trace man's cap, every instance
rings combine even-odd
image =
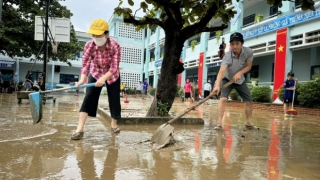
[[[244,42],[243,35],[241,33],[237,32],[236,32],[230,35],[230,43],[233,41],[237,41]]]
[[[105,20],[101,19],[98,19],[94,20],[91,24],[89,31],[86,33],[90,34],[97,35],[102,35],[105,31],[109,31],[109,26],[107,22]]]

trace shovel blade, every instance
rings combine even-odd
[[[31,93],[28,95],[29,99],[29,103],[31,111],[32,119],[33,119],[33,123],[35,124],[40,122],[42,118],[42,97],[39,92],[34,92],[36,93]]]
[[[174,127],[167,123],[163,124],[162,124],[156,131],[153,135],[151,139],[151,142],[156,143],[158,145],[164,145],[166,142],[168,137],[173,133],[174,129]]]

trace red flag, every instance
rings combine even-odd
[[[181,72],[178,76],[178,85],[181,86],[182,84],[182,74]],[[183,63],[183,59],[181,58],[180,57],[180,62]]]
[[[283,85],[285,78],[286,60],[286,56],[287,36],[287,28],[285,28],[277,31],[276,36],[276,45],[275,54],[274,73],[274,84],[273,101],[275,101],[276,100],[278,96],[277,94],[279,89]]]
[[[203,76],[203,69],[204,63],[203,65],[204,59],[204,52],[201,52],[200,55],[199,59],[198,74],[198,87],[199,91],[198,93],[201,97],[202,96],[202,92]],[[196,93],[198,92],[194,92]]]

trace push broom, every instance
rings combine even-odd
[[[54,92],[66,90],[80,88],[91,87],[95,86],[95,83],[90,83],[88,84],[84,84],[77,87],[76,86],[72,86],[63,88],[55,89],[44,91],[31,93],[28,95],[29,99],[29,103],[31,111],[33,122],[35,124],[40,122],[42,118],[42,101],[44,93]]]
[[[293,94],[292,103],[292,107],[288,110],[287,110],[286,114],[292,115],[296,115],[299,113],[293,108],[294,104],[295,93],[295,89],[294,89]],[[294,88],[297,87],[296,86],[296,82],[295,80]]]

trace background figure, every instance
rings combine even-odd
[[[124,97],[124,93],[125,85],[124,83],[121,83],[120,87],[121,97]]]
[[[142,97],[143,85],[143,84],[140,80],[139,83],[136,88],[137,89],[136,93],[139,95],[141,96],[139,97]]]
[[[208,95],[209,97],[209,95],[212,90],[211,81],[210,78],[204,86],[204,97],[205,99]],[[207,102],[204,104],[209,104]]]
[[[186,79],[186,85],[185,83],[184,87],[185,101],[189,103],[188,107],[190,107],[191,103],[192,93],[192,85],[190,81],[188,80],[190,79]]]
[[[2,92],[7,93],[8,92],[8,88],[10,88],[10,75],[8,74],[3,74],[2,77],[3,85]]]
[[[143,99],[146,99],[147,95],[148,87],[149,85],[147,81],[147,79],[146,77],[143,83]]]
[[[287,79],[284,83],[284,116],[289,116],[286,112],[288,111],[288,107],[289,107],[294,103],[293,100],[293,92],[296,90],[297,86],[297,79],[294,80],[294,74],[293,72],[289,72],[287,75]]]
[[[19,76],[17,71],[14,75],[13,79],[15,86],[15,91],[18,91],[19,80]]]

